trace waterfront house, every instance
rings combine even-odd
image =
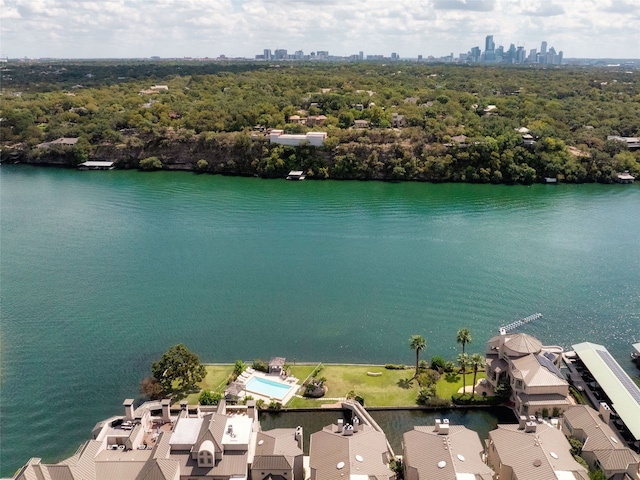
[[[362,479],[390,480],[396,478],[388,464],[392,457],[388,449],[385,434],[366,424],[354,421],[354,425],[344,424],[341,418],[338,423],[324,427],[321,431],[313,433],[310,438],[309,464],[311,480]]]
[[[251,468],[251,480],[284,479],[304,480],[303,453],[303,427],[276,429],[257,433],[254,458]]]
[[[406,127],[407,125],[406,119],[404,115],[401,115],[396,113],[392,113],[392,127],[395,128],[399,128]]]
[[[545,410],[550,414],[557,415],[569,407],[571,403],[569,399],[568,384],[559,368],[561,361],[563,349],[558,346],[543,346],[539,340],[532,336],[520,333],[514,334],[504,332],[488,340],[486,348],[486,364],[485,368],[487,380],[495,389],[502,379],[507,379],[512,390],[511,400],[518,415],[541,415]]]
[[[450,425],[446,419],[442,421],[438,418],[432,426],[418,426],[403,435],[403,457],[406,480],[444,480],[455,479],[492,480],[494,471],[483,462],[483,446],[477,433],[459,425]]]
[[[309,132],[305,134],[284,134],[283,130],[277,130],[275,129],[270,131],[269,138],[270,142],[273,143],[292,146],[298,146],[305,142],[313,146],[323,146],[327,136],[327,132]]]
[[[52,146],[61,146],[65,147],[74,146],[78,142],[78,138],[66,137],[61,137],[57,139],[49,142],[44,142],[37,145],[36,148],[48,148]]]
[[[177,416],[171,416],[169,401],[149,402],[134,411],[132,398],[124,401],[125,415],[113,417],[98,423],[92,431],[92,439],[84,443],[74,455],[56,464],[43,464],[39,458],[33,458],[13,476],[15,480],[51,479],[62,480],[90,479],[95,480],[148,480],[213,479],[218,480],[247,479],[250,455],[253,451],[254,433],[259,430],[255,402],[248,402],[247,407],[234,407],[233,412],[228,412],[224,401],[216,407],[203,407],[194,413],[188,411],[186,402],[181,403],[181,410]],[[161,412],[160,416],[153,416],[151,412]]]
[[[621,142],[625,144],[629,150],[635,150],[640,148],[640,137],[626,137],[614,135],[607,136],[607,141],[616,141]]]
[[[562,429],[567,437],[574,437],[583,443],[581,456],[587,463],[591,469],[601,469],[607,479],[640,479],[640,457],[625,445],[623,439],[609,426],[611,412],[606,403],[600,403],[600,413],[585,405],[574,405],[564,412],[562,423]]]
[[[569,480],[589,480],[588,470],[576,461],[571,453],[571,446],[561,431],[545,423],[521,420],[519,424],[509,425],[498,425],[498,428],[490,432],[486,444],[487,463],[495,471],[496,477],[502,480],[537,480],[546,479]]]

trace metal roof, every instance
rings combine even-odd
[[[640,416],[640,390],[629,376],[611,356],[604,346],[587,342],[571,346],[581,360],[610,399],[614,409],[636,440],[640,440],[640,424],[637,420]]]

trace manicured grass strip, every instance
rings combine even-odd
[[[349,366],[326,365],[318,375],[327,379],[325,384],[328,388],[326,398],[345,398],[352,389],[358,395],[362,396],[365,401],[365,406],[406,406],[415,405],[415,400],[418,390],[417,382],[409,382],[413,375],[413,371],[409,369],[405,370],[388,370],[381,366]],[[381,373],[381,376],[369,376],[366,372]]]
[[[463,387],[462,375],[458,373],[449,373],[451,374],[444,373],[437,383],[436,390],[437,396],[444,399],[450,400],[452,395],[457,394],[459,390]],[[473,384],[473,373],[468,373],[466,376],[466,385],[469,386]],[[485,372],[478,372],[476,379],[476,383],[480,379],[485,377]]]
[[[229,376],[233,371],[234,365],[205,365],[206,373],[205,379],[197,385],[203,390],[210,390],[214,392],[224,393],[226,382]],[[186,399],[190,405],[194,405],[198,404],[198,400],[200,393],[194,393],[188,395]]]

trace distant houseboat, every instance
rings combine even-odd
[[[634,182],[635,178],[631,175],[630,175],[628,171],[623,172],[625,173],[618,173],[617,176],[617,181],[618,183],[629,184]]]
[[[114,169],[114,162],[106,161],[88,161],[78,165],[78,170],[110,170]]]
[[[285,178],[288,180],[303,180],[307,177],[306,176],[303,171],[290,171],[287,177]]]

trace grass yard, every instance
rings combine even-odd
[[[210,390],[214,392],[224,393],[226,382],[229,376],[233,371],[234,365],[228,364],[230,365],[205,365],[206,373],[205,379],[197,385],[203,390]],[[197,405],[200,392],[187,395],[186,399],[190,405]]]
[[[415,401],[418,390],[417,382],[408,383],[413,375],[413,370],[409,369],[403,370],[389,370],[381,366],[349,366],[325,365],[317,377],[325,377],[327,389],[326,398],[344,398],[352,390],[364,398],[366,406],[410,406],[415,405]],[[381,376],[369,376],[366,372],[381,372]]]
[[[456,394],[463,386],[462,374],[456,373],[446,374],[445,372],[441,377],[436,386],[436,393],[438,397],[449,400],[451,399],[452,395]],[[466,377],[466,385],[469,386],[473,384],[473,373],[469,373],[465,375]],[[485,372],[477,372],[476,382],[480,379],[485,377]]]

